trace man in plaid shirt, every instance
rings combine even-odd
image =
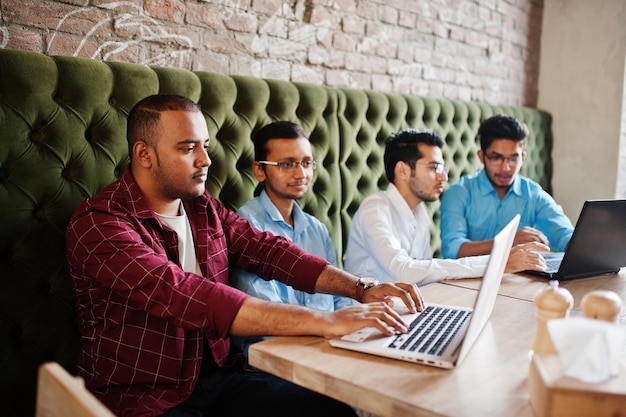
[[[421,311],[424,303],[417,287],[407,283],[365,284],[359,278],[334,267],[325,260],[302,251],[290,241],[256,229],[210,196],[204,187],[211,161],[207,153],[209,138],[206,123],[197,105],[184,97],[159,94],[145,98],[133,108],[128,117],[128,136],[131,164],[121,178],[78,206],[67,229],[67,258],[77,304],[82,345],[78,369],[88,388],[119,416],[192,416],[205,415],[244,416],[262,413],[278,416],[356,415],[349,406],[259,371],[243,370],[241,355],[230,349],[229,336],[296,335],[339,336],[366,327],[377,327],[386,334],[406,331],[405,325],[385,300],[394,295],[402,298],[412,312]],[[369,303],[326,313],[291,304],[272,303],[249,296],[227,285],[230,263],[263,277],[271,277],[303,291],[337,294]]]

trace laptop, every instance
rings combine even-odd
[[[444,368],[453,368],[460,365],[465,358],[484,327],[492,312],[509,254],[520,219],[517,214],[506,227],[495,237],[489,261],[473,309],[448,305],[427,303],[426,310],[416,314],[401,314],[402,318],[409,326],[409,333],[396,336],[386,336],[376,329],[368,328],[329,341],[332,346],[406,361]]]
[[[626,266],[626,200],[588,200],[584,204],[569,243],[566,248],[565,252],[553,252],[544,254],[548,267],[548,271],[523,271],[526,273],[553,280],[567,280],[597,275],[615,274],[619,272],[620,268]]]

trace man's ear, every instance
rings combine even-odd
[[[260,184],[266,180],[266,173],[263,165],[256,161],[254,161],[252,165],[252,171],[255,177]]]
[[[148,146],[145,142],[141,141],[137,141],[132,148],[133,156],[133,160],[137,161],[138,164],[147,169],[148,169],[152,166],[153,152],[153,148]]]
[[[398,179],[405,179],[409,177],[410,177],[410,172],[411,170],[408,164],[402,161],[397,161],[394,170],[395,178]]]
[[[481,148],[477,151],[477,155],[481,163],[484,164],[484,155]]]

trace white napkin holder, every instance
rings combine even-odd
[[[626,362],[620,360],[620,355],[623,348],[623,330],[613,323],[580,317],[581,318],[557,319],[548,321],[548,330],[556,348],[557,354],[533,354],[529,368],[528,380],[530,403],[537,417],[554,417],[558,416],[577,417],[601,417],[626,416]]]

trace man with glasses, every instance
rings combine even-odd
[[[287,121],[279,121],[267,125],[260,129],[254,137],[255,160],[252,166],[253,173],[258,181],[264,185],[260,194],[240,207],[238,214],[258,229],[288,238],[307,252],[324,258],[333,265],[337,264],[336,251],[331,240],[327,227],[320,221],[302,210],[296,201],[304,197],[310,185],[317,162],[313,157],[310,142],[302,128],[298,125]],[[240,268],[234,268],[231,277],[232,285],[253,296],[270,301],[300,305],[324,311],[333,311],[352,304],[352,299],[326,294],[311,294],[294,288],[276,280],[267,281]],[[247,355],[249,345],[261,340],[261,337],[234,337],[235,344]]]
[[[478,130],[481,148],[477,154],[485,168],[474,174],[464,176],[444,193],[441,206],[441,225],[442,255],[446,258],[456,258],[486,254],[490,252],[495,236],[517,213],[521,214],[520,228],[515,237],[514,244],[538,242],[548,245],[555,251],[563,251],[568,243],[573,232],[573,226],[561,208],[548,193],[543,190],[539,184],[519,174],[526,155],[524,148],[528,132],[527,126],[511,116],[500,114],[484,120]]]
[[[457,260],[433,259],[430,244],[431,238],[430,231],[431,221],[423,203],[437,200],[448,177],[442,154],[443,140],[436,132],[408,129],[397,132],[387,141],[384,156],[385,171],[390,184],[386,190],[377,192],[369,196],[361,203],[352,220],[344,265],[346,270],[358,276],[373,276],[385,282],[403,281],[422,285],[446,279],[477,277],[483,276],[489,256],[469,257]],[[545,270],[545,260],[536,252],[549,249],[538,241],[512,248],[506,268],[507,272],[516,272],[529,269]]]

